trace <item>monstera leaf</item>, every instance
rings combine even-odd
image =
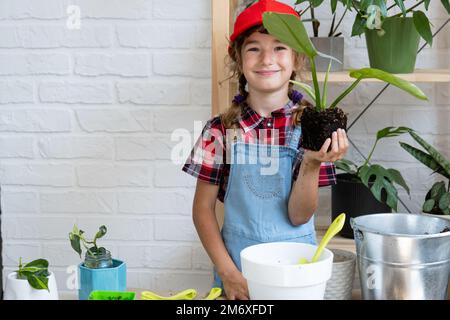
[[[393,183],[395,183],[403,187],[409,195],[409,189],[400,172],[394,169],[386,169],[379,165],[373,164],[375,165],[365,165],[361,167],[358,172],[358,176],[361,180],[364,185],[369,188],[374,196],[378,201],[383,202],[382,197],[382,190],[384,189],[387,195],[386,204],[395,211],[397,211],[398,196],[397,190]],[[371,187],[368,183],[373,181],[373,185]]]

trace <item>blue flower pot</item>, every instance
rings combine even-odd
[[[90,293],[95,290],[108,291],[116,291],[121,292],[126,291],[126,264],[122,261],[113,259],[113,266],[108,268],[100,268],[96,269],[86,268],[81,262],[79,265],[79,300],[88,300]]]

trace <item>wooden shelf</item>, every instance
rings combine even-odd
[[[413,82],[450,82],[450,69],[416,69],[414,73],[406,74],[394,74],[397,76],[408,81]],[[349,75],[349,69],[344,71],[334,72],[330,72],[328,79],[328,82],[333,83],[350,83],[355,81],[355,78],[351,78]],[[312,81],[311,72],[309,71],[305,71],[300,73],[300,78],[304,81]],[[323,82],[325,77],[325,71],[317,73],[319,81]],[[364,79],[363,82],[382,82],[382,81],[375,79]]]

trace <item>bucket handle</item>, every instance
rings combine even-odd
[[[364,240],[364,235],[362,231],[356,227],[356,225],[354,221],[354,218],[350,218],[350,223],[351,227],[354,231],[354,237],[359,240]]]

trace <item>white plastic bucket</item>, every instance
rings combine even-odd
[[[332,272],[333,254],[330,250],[324,249],[320,258],[316,263],[298,265],[299,258],[305,258],[311,260],[318,246],[303,243],[283,242],[274,242],[272,243],[266,243],[250,246],[241,251],[242,272],[247,281],[249,291],[250,299],[255,300],[323,300],[327,282],[331,277]]]

